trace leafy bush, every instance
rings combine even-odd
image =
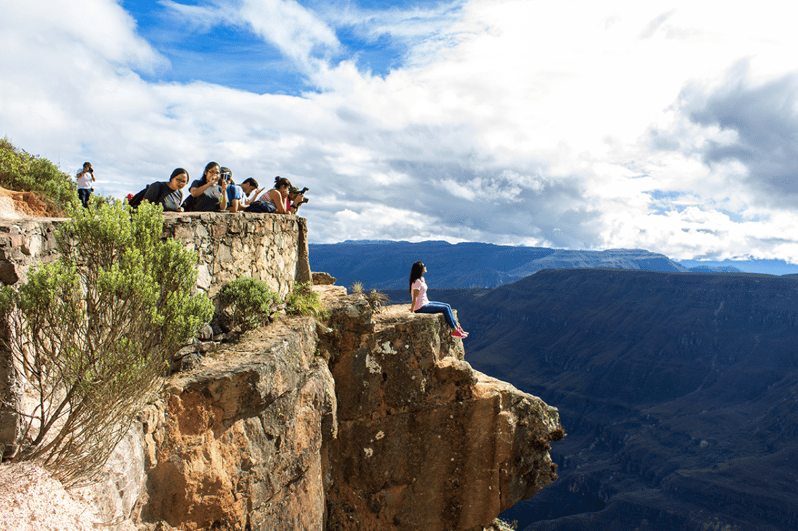
[[[65,207],[78,201],[75,184],[69,176],[47,159],[34,156],[16,148],[6,138],[2,138],[0,142],[0,186],[12,190],[37,192],[58,212],[62,212]]]
[[[71,209],[71,219],[63,224],[56,236],[61,256],[57,261],[30,271],[27,282],[16,289],[7,286],[0,294],[0,311],[9,328],[7,345],[38,396],[35,410],[25,418],[22,446],[15,460],[39,459],[65,486],[88,480],[99,471],[139,410],[156,390],[173,354],[212,316],[213,306],[206,295],[190,295],[195,288],[197,256],[173,240],[161,241],[163,219],[161,206],[147,204],[134,211],[116,200],[105,206]]]
[[[286,298],[286,310],[288,314],[295,315],[307,315],[317,317],[324,319],[327,317],[327,313],[322,306],[319,296],[313,291],[310,282],[306,283],[297,283]]]
[[[275,312],[277,306],[282,302],[278,294],[271,291],[265,282],[251,277],[240,277],[225,286],[220,294],[220,302],[223,308],[232,314],[232,320],[235,326],[240,326],[243,330],[252,329],[267,323],[271,314]]]

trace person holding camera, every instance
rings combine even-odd
[[[309,201],[304,195],[310,188],[305,187],[301,190],[295,186],[291,186],[289,192],[288,198],[291,203],[291,207],[290,208],[293,213],[297,213],[299,207]]]
[[[88,201],[93,191],[93,183],[96,179],[93,173],[93,169],[90,162],[84,162],[82,171],[77,173],[77,188],[78,196],[84,208],[88,208]]]
[[[193,181],[189,189],[190,195],[183,204],[184,211],[224,211],[227,207],[227,196],[226,192],[227,186],[231,178],[231,174],[222,174],[221,169],[219,164],[215,162],[209,162],[206,166],[201,179]]]

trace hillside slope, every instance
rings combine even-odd
[[[519,530],[685,529],[798,529],[798,348],[798,282],[795,278],[740,274],[693,274],[571,269],[545,271],[491,290],[432,290],[431,298],[452,303],[471,335],[465,342],[469,362],[477,369],[497,376],[558,406],[569,434],[552,456],[560,465],[561,479],[529,502],[521,502],[504,515],[520,522]],[[393,296],[403,301],[401,291]]]

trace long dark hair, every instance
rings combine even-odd
[[[412,265],[409,280],[409,291],[412,295],[412,286],[415,281],[423,276],[424,266],[423,262],[419,261]]]
[[[217,162],[211,161],[206,166],[203,172],[202,179],[202,183],[203,185],[208,183],[207,176],[207,172],[212,168],[215,166],[220,166]]]

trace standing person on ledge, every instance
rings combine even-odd
[[[427,272],[425,265],[419,261],[412,265],[409,281],[410,288],[409,290],[412,296],[412,300],[410,311],[416,313],[443,313],[449,326],[453,329],[451,335],[462,339],[469,335],[459,325],[456,321],[454,314],[450,305],[442,302],[429,301],[427,297],[427,286],[423,274]]]
[[[93,169],[90,162],[84,162],[82,171],[77,173],[77,188],[78,196],[84,208],[88,208],[88,201],[93,191],[93,183],[96,179],[93,173]]]
[[[184,208],[187,211],[224,211],[227,207],[227,196],[226,191],[227,183],[222,181],[221,177],[220,165],[215,162],[209,162],[206,166],[201,179],[193,181],[189,189],[191,197],[187,198]]]

